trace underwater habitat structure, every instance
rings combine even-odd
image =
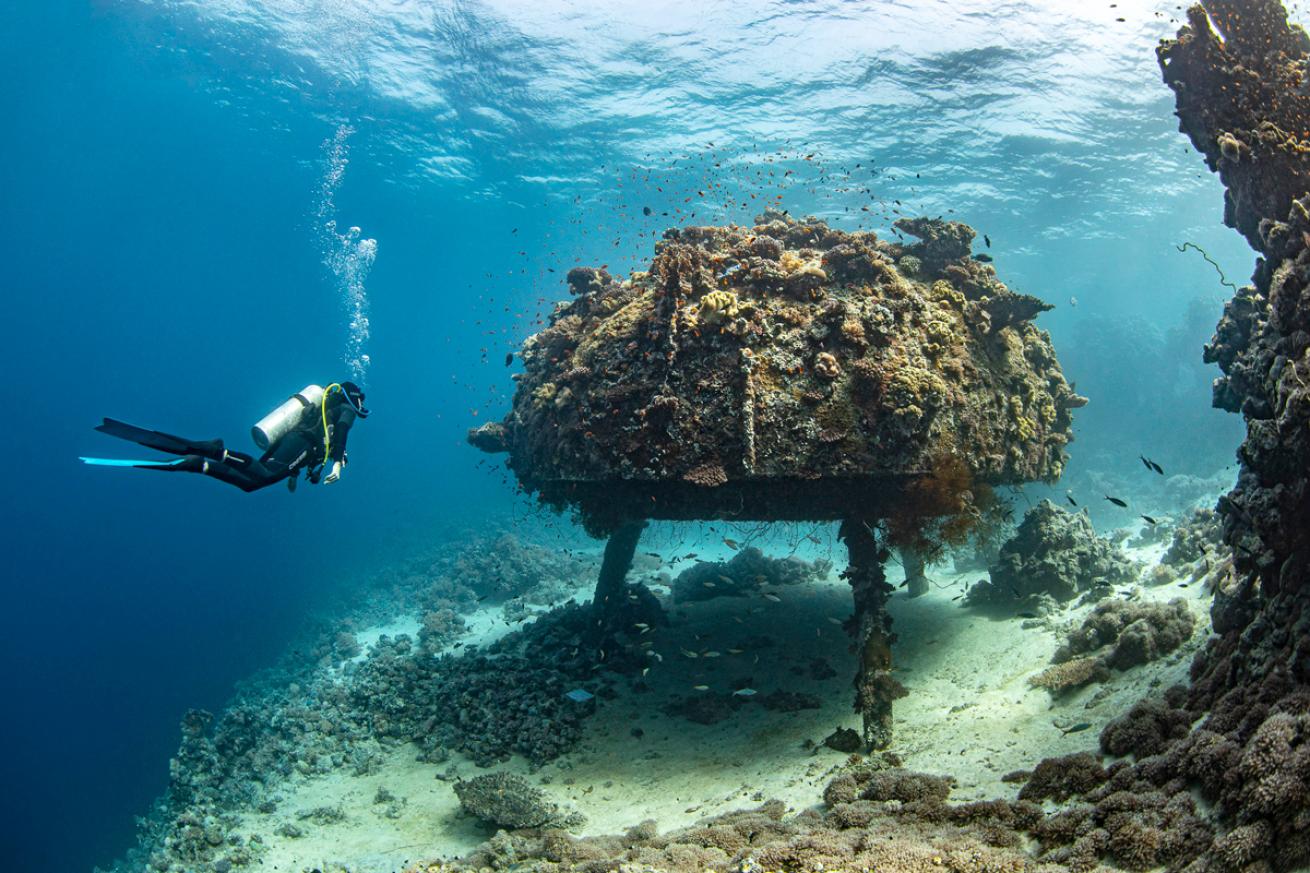
[[[649,269],[619,283],[604,270],[576,267],[567,276],[574,299],[556,308],[548,328],[525,341],[513,410],[503,423],[487,423],[470,432],[469,442],[490,452],[506,451],[517,479],[548,505],[574,507],[588,531],[611,537],[594,599],[602,625],[619,626],[625,599],[622,581],[646,519],[730,519],[736,521],[840,521],[856,608],[850,625],[861,651],[856,700],[869,746],[885,749],[892,740],[892,699],[904,691],[891,676],[892,634],[884,603],[892,590],[880,568],[886,554],[874,531],[885,526],[888,542],[928,556],[962,543],[999,508],[992,487],[1060,478],[1074,409],[1087,403],[1064,380],[1048,337],[1030,322],[1049,306],[1034,297],[1014,293],[996,278],[995,267],[971,257],[975,231],[957,221],[898,219],[893,228],[920,241],[887,243],[871,232],[850,234],[773,210],[758,217],[754,227],[691,227],[667,230]]]
[[[176,748],[158,756],[163,793],[137,817],[134,845],[96,873],[1288,873],[1310,870],[1310,36],[1279,0],[1202,0],[1186,8],[1101,9],[1169,29],[1146,65],[1179,122],[1149,148],[1185,149],[1214,196],[1211,214],[1174,221],[1170,234],[1216,223],[1255,264],[1248,283],[1230,283],[1209,236],[1167,253],[1220,278],[1198,299],[1208,343],[1146,330],[1136,309],[1108,305],[1144,242],[1095,223],[1088,185],[1053,199],[1050,239],[1076,239],[1123,262],[1048,266],[1027,230],[1032,203],[1006,203],[1014,243],[958,203],[909,206],[929,137],[884,169],[862,151],[829,161],[803,136],[746,158],[703,138],[712,126],[671,134],[668,155],[617,169],[588,153],[604,126],[590,117],[556,140],[531,123],[533,77],[568,41],[552,35],[539,45],[461,23],[572,13],[399,4],[398,44],[439,34],[431,62],[477,110],[395,86],[388,99],[421,103],[420,119],[353,105],[362,126],[380,117],[412,141],[426,123],[479,159],[416,159],[422,180],[373,177],[389,220],[337,227],[356,207],[344,182],[353,127],[332,111],[315,226],[348,329],[344,362],[369,420],[333,458],[326,400],[342,384],[298,373],[251,435],[262,450],[308,422],[305,455],[337,462],[327,487],[222,493],[220,508],[191,549],[224,540],[222,521],[253,514],[290,551],[249,556],[276,583],[303,571],[324,588],[282,654],[239,680],[223,707],[188,702]],[[1241,445],[1211,467],[1200,428],[1171,405],[1205,362],[1202,389]],[[978,87],[950,112],[988,110],[987,54],[963,48],[922,88]],[[144,519],[187,516],[198,477],[122,476],[110,486],[153,488]],[[463,210],[439,198],[395,219],[427,183],[467,171],[476,180]],[[467,168],[521,160],[514,136],[540,135],[559,165],[515,164],[495,186]],[[318,313],[286,290],[258,319],[312,322]],[[845,15],[801,4],[830,40],[839,44]],[[1059,144],[1070,164],[1115,165],[1119,154],[1088,156],[1072,138]],[[1016,134],[1008,164],[976,186],[1022,170],[1031,143]],[[348,2],[327,7],[354,26],[387,10]],[[848,76],[860,84],[909,74],[881,61]],[[186,614],[198,626],[228,605],[211,591]],[[369,62],[324,89],[349,103]],[[656,123],[632,109],[614,137],[637,137]],[[616,220],[600,219],[595,179],[613,186]],[[360,136],[351,173],[386,149]],[[293,3],[263,24],[299,26],[306,11]],[[1005,63],[1038,67],[1017,43],[996,50]],[[213,346],[239,346],[243,328],[227,323]],[[145,573],[163,538],[131,552]],[[133,474],[94,458],[85,475]],[[746,177],[721,211],[702,205]],[[559,92],[583,94],[586,76],[574,70]],[[513,97],[499,104],[481,91],[481,76]],[[1166,294],[1167,278],[1148,275],[1135,287]],[[446,529],[429,525],[423,504],[440,504]],[[588,32],[585,49],[624,65]],[[653,166],[692,178],[678,191]],[[1115,94],[1116,110],[1153,105]],[[377,63],[353,29],[349,45]],[[1173,178],[1143,185],[1165,197]]]

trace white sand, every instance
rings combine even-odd
[[[834,575],[826,583],[778,590],[780,604],[757,596],[667,606],[672,625],[650,634],[663,658],[646,677],[651,690],[636,694],[621,680],[618,700],[600,700],[580,748],[531,775],[559,800],[571,803],[590,819],[582,833],[615,833],[651,817],[666,831],[768,798],[780,798],[796,809],[816,804],[830,775],[848,756],[825,748],[806,750],[804,741],[821,742],[836,726],[859,727],[851,708],[854,661],[845,632],[829,619],[846,617],[851,609],[849,588]],[[1014,796],[1018,787],[999,780],[1007,771],[1032,768],[1042,757],[1095,748],[1100,727],[1140,698],[1186,680],[1188,663],[1208,630],[1208,600],[1196,586],[1143,589],[1144,599],[1188,598],[1201,626],[1191,643],[1160,662],[1146,665],[1053,702],[1047,691],[1029,688],[1027,678],[1047,666],[1060,638],[1056,626],[1021,629],[1022,619],[990,619],[951,600],[983,572],[957,576],[936,570],[931,592],[911,601],[899,589],[892,601],[897,675],[911,693],[895,703],[895,750],[911,769],[956,776],[952,801]],[[465,853],[492,833],[460,813],[451,785],[436,778],[453,764],[464,779],[485,772],[457,754],[444,764],[418,763],[414,747],[393,750],[379,772],[358,778],[342,773],[288,782],[277,813],[245,816],[244,830],[261,835],[269,849],[258,871],[303,871],[336,862],[356,873],[391,873],[413,860]],[[660,712],[672,695],[696,694],[695,684],[726,693],[744,676],[760,693],[725,720],[708,727]],[[824,708],[791,713],[769,712],[756,701],[777,688],[820,695]],[[480,643],[508,629],[496,610],[485,610],[471,622]],[[297,820],[297,813],[324,806],[342,808],[345,819],[325,826]],[[397,818],[385,817],[387,805],[373,803],[379,786],[404,800]],[[822,682],[808,677],[813,658],[825,658],[838,675]],[[775,644],[734,655],[727,651],[756,634],[768,637]],[[293,821],[306,832],[298,840],[273,833],[282,822]],[[1155,563],[1163,546],[1130,552],[1145,562]],[[1079,622],[1090,606],[1060,615],[1060,626]],[[718,658],[687,658],[679,650],[720,651]],[[1064,735],[1054,726],[1091,722],[1087,730]],[[528,774],[526,763],[517,759],[497,768]],[[398,631],[399,626],[362,633],[363,640]]]

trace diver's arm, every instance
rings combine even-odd
[[[346,463],[346,448],[349,431],[356,417],[356,413],[348,406],[340,407],[340,412],[331,426],[331,440],[330,453],[327,459],[331,464],[331,470],[323,477],[322,484],[331,484],[339,480]]]

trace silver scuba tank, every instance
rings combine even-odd
[[[324,388],[315,384],[310,384],[289,398],[257,422],[251,429],[251,437],[260,450],[267,450],[271,444],[275,443],[299,425],[304,415],[316,412],[323,399]]]

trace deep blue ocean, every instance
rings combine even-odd
[[[579,262],[622,272],[645,265],[664,226],[748,220],[767,204],[852,227],[885,228],[899,214],[947,215],[988,233],[1001,279],[1057,305],[1043,318],[1070,379],[1092,402],[1079,414],[1065,490],[1133,480],[1144,452],[1175,473],[1222,477],[1241,435],[1239,418],[1209,409],[1211,369],[1199,361],[1229,288],[1250,274],[1252,254],[1221,222],[1222,189],[1179,132],[1153,58],[1155,41],[1174,32],[1175,4],[906,2],[572,3],[291,0],[28,2],[11,7],[0,35],[0,220],[5,358],[0,463],[4,492],[0,856],[7,870],[89,870],[122,854],[133,841],[133,821],[164,788],[182,714],[191,706],[219,710],[236,682],[273,661],[321,601],[415,547],[442,542],[482,523],[569,524],[531,514],[496,467],[463,442],[467,427],[504,414],[512,386],[504,360],[564,292],[563,275]],[[144,450],[93,432],[102,416],[248,449],[248,427],[300,386],[352,377],[347,359],[365,353],[354,369],[375,414],[351,433],[349,468],[339,485],[245,494],[204,478],[81,466],[77,456],[134,457]]]

